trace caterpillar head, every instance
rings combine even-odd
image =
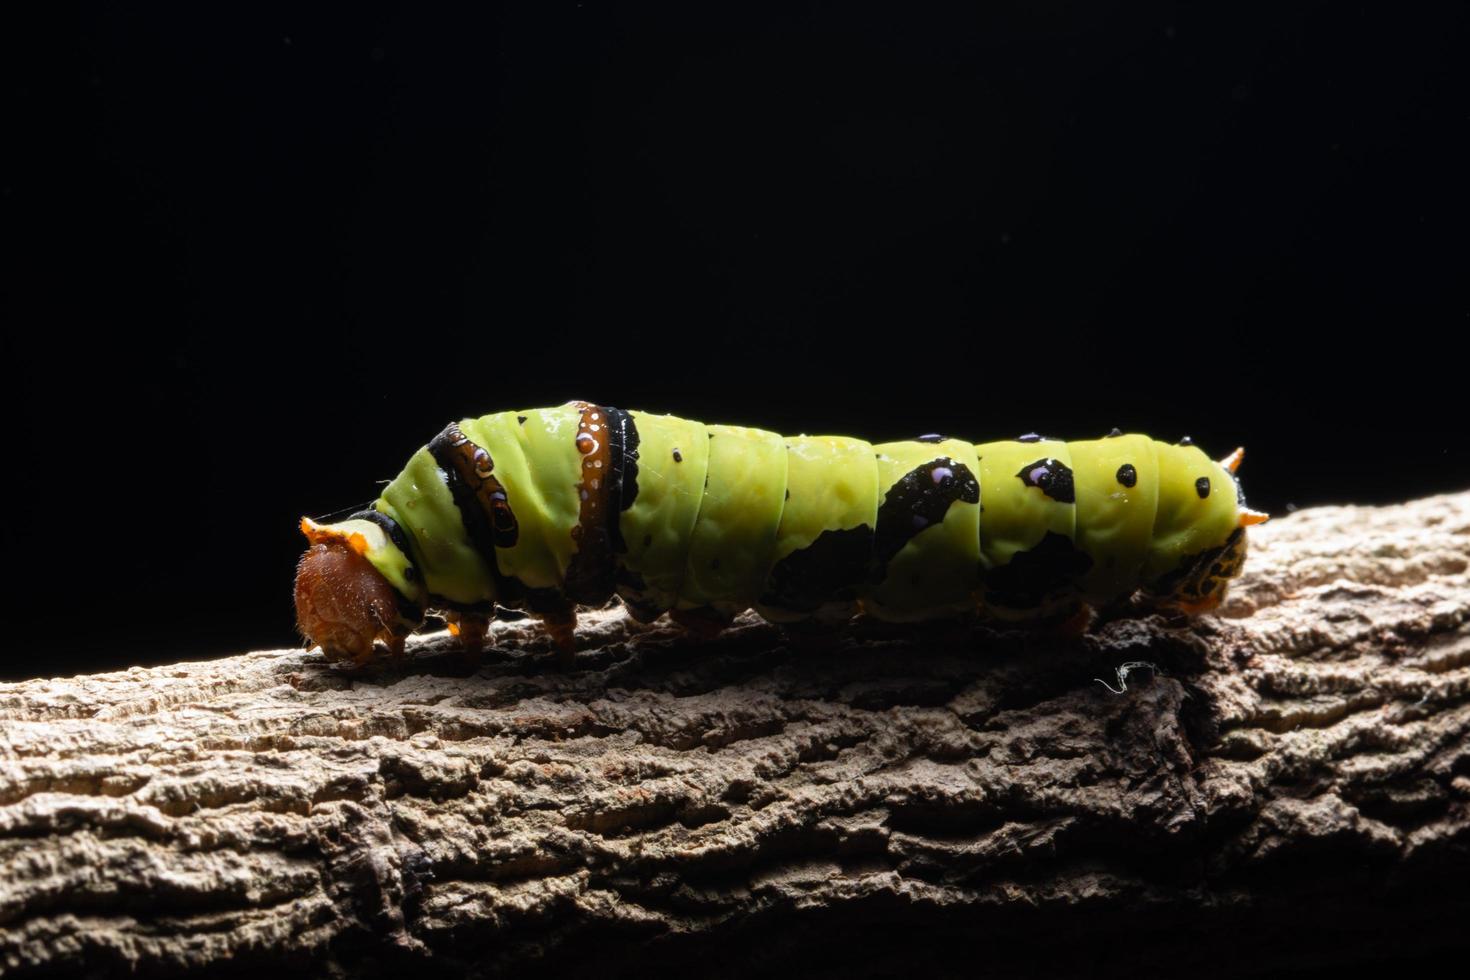
[[[348,521],[338,525],[321,525],[303,517],[301,528],[310,544],[298,564],[294,592],[298,628],[311,644],[319,645],[328,660],[349,659],[360,664],[371,658],[376,640],[382,640],[395,655],[402,652],[405,638],[423,618],[412,616],[402,595],[373,559],[376,545],[380,552],[384,542],[374,539],[375,526],[365,521]]]

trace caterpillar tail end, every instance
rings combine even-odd
[[[294,592],[298,628],[308,641],[320,646],[328,661],[349,660],[359,665],[372,659],[375,641],[382,640],[393,653],[401,653],[405,637],[395,628],[398,618],[398,604],[395,589],[364,555],[365,546],[358,535],[343,535],[303,518],[301,528],[311,544],[298,563]]]
[[[1239,510],[1239,526],[1243,528],[1260,524],[1268,521],[1271,515],[1242,506]],[[1237,472],[1244,458],[1245,452],[1244,447],[1238,447],[1232,452],[1217,462],[1232,474]]]

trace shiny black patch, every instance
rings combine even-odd
[[[1075,502],[1075,494],[1073,474],[1070,468],[1057,459],[1048,457],[1026,465],[1016,474],[1026,486],[1038,488],[1048,497],[1061,503],[1071,504]]]
[[[621,513],[632,506],[638,493],[639,436],[634,421],[628,412],[615,408],[602,406],[609,436],[610,464],[612,472],[612,484],[608,499],[612,505],[608,509],[608,531],[614,554],[627,553],[627,546],[622,534],[620,524]]]
[[[1120,466],[1116,473],[1116,479],[1118,483],[1125,487],[1131,488],[1135,486],[1137,482],[1137,472],[1134,466],[1128,462]]]
[[[875,539],[873,528],[865,524],[851,529],[823,531],[811,544],[788,555],[773,566],[759,601],[768,607],[804,613],[813,612],[826,603],[836,601],[850,602],[857,598],[858,588],[865,578]]]
[[[1006,565],[984,571],[982,577],[986,587],[985,598],[987,604],[1018,610],[1034,609],[1044,604],[1048,598],[1062,591],[1070,591],[1093,564],[1091,557],[1078,549],[1070,537],[1049,530],[1037,545],[1026,551],[1016,553]]]
[[[1195,488],[1198,496],[1202,499],[1208,498],[1211,489],[1209,477],[1200,477],[1195,482]]]
[[[1017,437],[1016,441],[1022,443],[1036,443],[1041,441],[1043,437],[1039,434],[1034,432],[1021,435]]]
[[[1193,446],[1193,441],[1190,436],[1186,435],[1179,441],[1178,445],[1183,446]]]
[[[907,473],[891,486],[879,508],[873,546],[874,580],[880,582],[886,577],[888,564],[909,541],[928,527],[942,522],[951,505],[957,502],[978,503],[980,498],[980,483],[964,464],[947,457],[942,457],[924,464]]]
[[[936,444],[944,442],[949,437],[939,434],[926,434],[916,437],[915,441],[928,444]]]
[[[1105,438],[1114,438],[1121,437],[1123,434],[1119,428],[1113,427]]]

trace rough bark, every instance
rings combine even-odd
[[[470,670],[439,635],[412,646],[408,662],[353,674],[297,649],[74,678],[0,685],[0,964],[11,973],[58,967],[108,973],[395,971],[423,964],[452,973],[637,975],[673,967],[716,977],[784,965],[821,977],[965,964],[990,975],[1131,974],[1142,961],[1167,962],[1169,975],[1221,976],[1432,951],[1459,943],[1470,905],[1470,492],[1377,509],[1347,507],[1306,510],[1254,530],[1247,571],[1221,615],[1188,622],[1122,615],[1081,638],[993,633],[969,624],[916,629],[857,624],[826,640],[794,638],[752,617],[713,641],[633,623],[615,609],[584,617],[575,668],[558,668],[544,640],[524,624],[497,624],[486,661]],[[1146,661],[1115,694],[1119,665]]]

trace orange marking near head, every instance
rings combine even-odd
[[[1219,464],[1231,472],[1236,472],[1243,459],[1245,451],[1243,447],[1238,447],[1233,452],[1223,459],[1219,460]]]
[[[317,524],[309,518],[302,517],[299,527],[312,544],[340,541],[346,542],[358,555],[366,555],[371,548],[364,535],[358,532],[350,532],[333,529]]]
[[[1241,527],[1247,527],[1264,523],[1270,519],[1270,515],[1266,513],[1253,510],[1249,508],[1241,508],[1239,519],[1239,523]]]

